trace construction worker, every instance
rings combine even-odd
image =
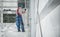
[[[19,33],[21,30],[20,30],[22,27],[22,33],[23,32],[25,32],[24,25],[22,17],[22,13],[23,15],[26,11],[26,8],[23,12],[23,8],[22,7],[18,7],[16,14],[16,23],[18,31]],[[21,27],[21,28],[20,28],[20,27]]]

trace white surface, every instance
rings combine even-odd
[[[60,37],[60,5],[58,6],[47,15],[41,22],[42,31],[43,37]],[[37,36],[35,37],[40,37],[40,32],[39,34],[40,29],[39,28],[39,24],[37,24],[37,35],[36,33]]]
[[[8,26],[4,27],[5,28],[1,30],[4,32],[1,32],[1,37],[2,37],[3,34],[3,37],[27,37],[31,34],[29,34],[30,32],[29,27],[26,26],[25,28],[25,32],[18,32],[15,24],[10,25],[12,24],[10,24],[9,28]]]

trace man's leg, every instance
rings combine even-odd
[[[22,21],[22,32],[25,32],[24,25]]]
[[[16,19],[16,23],[18,31],[19,33],[20,29],[20,25],[19,18],[17,15]]]
[[[25,32],[24,25],[22,17],[21,18],[21,22],[22,32]]]
[[[20,30],[20,22],[18,22],[18,33]],[[18,21],[19,21],[19,20],[18,19]]]

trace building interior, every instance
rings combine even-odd
[[[60,0],[0,0],[0,37],[60,37]],[[24,4],[24,8],[22,9],[26,9],[26,13],[24,15],[23,13],[23,17],[22,15],[25,31],[26,32],[17,32],[16,21],[16,12],[19,5],[18,3],[23,3]]]

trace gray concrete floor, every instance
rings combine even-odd
[[[30,31],[29,27],[26,26],[25,28],[25,32],[18,32],[16,26],[17,25],[12,25],[3,32],[0,33],[2,34],[1,37],[30,37]]]

